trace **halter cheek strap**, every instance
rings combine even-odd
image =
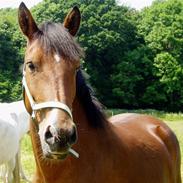
[[[31,113],[32,118],[32,122],[35,123],[35,126],[38,133],[39,129],[39,128],[35,118],[35,111],[46,108],[57,108],[61,109],[67,113],[71,118],[72,120],[73,118],[72,113],[69,107],[65,104],[61,102],[55,101],[50,101],[36,104],[31,94],[26,81],[25,75],[25,71],[23,71],[23,75],[22,84],[24,88],[29,101],[32,109],[32,115]],[[79,158],[79,154],[74,150],[72,148],[68,148],[70,149],[68,150],[71,155],[77,158]]]
[[[61,109],[67,113],[71,118],[72,120],[73,118],[72,113],[69,107],[65,104],[61,102],[55,101],[51,101],[40,103],[35,103],[35,102],[31,94],[27,84],[25,76],[25,72],[24,71],[22,82],[24,88],[27,96],[29,100],[32,110],[32,115],[31,113],[32,118],[35,118],[35,112],[38,110],[46,108],[57,108]]]

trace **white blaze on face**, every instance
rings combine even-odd
[[[47,120],[49,125],[52,125],[58,121],[58,117],[59,109],[54,108],[54,109],[51,110],[49,114],[49,116]]]
[[[47,119],[43,119],[45,120],[39,124],[39,128],[41,132],[42,131],[45,132],[48,126],[51,126],[56,123],[58,119],[58,115],[59,109],[52,109],[49,113],[49,115]]]
[[[56,55],[55,53],[54,58],[57,63],[60,62],[61,58],[60,57],[57,53]]]
[[[58,119],[58,115],[59,109],[53,109],[49,112],[49,116],[45,119],[39,124],[39,131],[38,133],[40,137],[42,147],[43,151],[43,153],[46,152],[50,151],[49,148],[48,144],[45,141],[45,133],[49,125],[50,126],[51,126],[56,123]]]

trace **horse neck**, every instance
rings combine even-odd
[[[28,132],[29,128],[29,114],[25,111],[20,112],[22,113],[17,114],[17,126],[20,138],[20,139]]]
[[[29,114],[27,113],[25,108],[24,105],[23,101],[19,101],[11,103],[8,104],[9,108],[9,115],[11,119],[13,119],[14,124],[17,128],[19,135],[20,138],[22,138],[24,134],[26,134],[28,132],[29,128],[29,124],[28,120],[29,118]]]
[[[35,127],[33,123],[31,123],[30,131],[31,135],[32,142],[34,154],[39,172],[50,172],[51,168],[51,172],[59,171],[60,176],[61,174],[60,170],[66,171],[76,171],[78,168],[80,162],[83,161],[83,157],[85,157],[85,161],[89,159],[94,160],[98,158],[98,154],[95,154],[94,151],[95,147],[97,149],[101,144],[105,144],[107,143],[102,143],[102,141],[106,141],[106,138],[104,138],[104,134],[107,133],[106,129],[108,128],[106,127],[97,129],[91,126],[84,111],[83,107],[77,99],[76,99],[73,104],[73,115],[74,121],[76,124],[78,131],[78,139],[77,143],[73,146],[73,149],[77,151],[80,155],[80,159],[76,159],[72,157],[67,157],[67,159],[61,162],[60,161],[58,162],[54,160],[47,160],[43,157],[40,140]],[[86,149],[87,147],[87,152],[92,152],[90,153],[86,153]],[[48,175],[52,177],[51,173]],[[55,168],[54,171],[53,171],[53,167]],[[89,155],[91,157],[86,157]],[[72,170],[71,169],[72,166]]]
[[[105,122],[103,127],[99,126],[101,127],[93,127],[88,118],[86,115],[85,110],[81,103],[76,99],[73,104],[73,113],[74,121],[76,124],[79,136],[82,137],[83,137],[83,134],[86,138],[87,134],[91,139],[91,135],[96,135],[100,134],[100,133],[105,131],[107,126],[107,122],[105,125]]]
[[[92,127],[92,126],[89,122],[85,113],[83,107],[77,99],[76,98],[73,104],[73,117],[74,121],[76,124],[78,132],[78,142],[74,146],[73,148],[79,149],[83,144],[81,143],[85,143],[84,140],[89,140],[90,138],[90,143],[95,143],[96,143],[95,140],[99,142],[101,140],[105,138],[102,138],[105,132],[106,134],[108,130],[109,132],[108,126],[109,126],[107,122],[103,128],[101,127]],[[31,138],[34,143],[33,144],[33,148],[36,149],[36,152],[39,152],[39,156],[41,156],[42,152],[40,142],[39,136],[34,122],[31,122],[30,124]],[[92,142],[92,139],[94,139],[94,141]]]

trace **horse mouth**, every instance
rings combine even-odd
[[[47,157],[47,158],[59,160],[63,160],[69,155],[73,156],[75,158],[79,158],[79,155],[74,149],[70,148],[68,149],[67,150],[62,152],[52,151],[48,152]]]

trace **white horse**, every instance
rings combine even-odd
[[[19,147],[20,141],[23,136],[23,135],[27,133],[29,129],[29,115],[25,109],[23,101],[17,101],[19,102],[7,103],[0,103],[0,165],[6,164],[7,170],[5,173],[4,178],[4,182],[12,183],[13,182],[19,183],[20,181],[19,172],[19,168],[21,171],[21,165],[19,165],[20,163],[18,156],[19,156]]]

